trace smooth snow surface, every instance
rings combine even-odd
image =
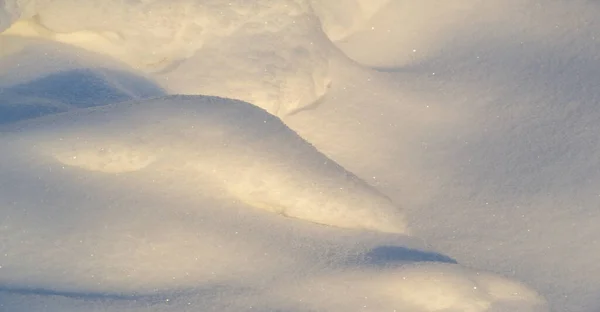
[[[138,171],[150,166],[163,179],[169,172],[186,175],[179,180],[202,177],[242,202],[283,215],[336,226],[376,230],[385,232],[406,233],[406,226],[402,210],[370,186],[323,155],[289,129],[276,117],[248,103],[211,97],[189,96],[171,96],[132,103],[128,102],[51,116],[5,128],[4,146],[11,154],[22,155],[32,154],[51,158],[64,165],[102,173],[121,173]]]
[[[146,1],[0,0],[0,311],[290,311],[531,312],[565,311],[592,312],[600,311],[600,204],[599,95],[600,5],[592,1],[500,0],[478,1],[313,0],[251,1],[150,0]]]

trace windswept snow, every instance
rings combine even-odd
[[[145,1],[0,0],[0,283],[0,311],[299,311],[526,312],[566,311],[595,312],[600,308],[599,200],[597,78],[599,5],[589,1],[447,1],[331,0],[235,1],[153,0]]]
[[[209,179],[242,202],[286,216],[308,220],[319,223],[350,228],[360,228],[386,232],[405,233],[407,229],[402,210],[383,195],[320,153],[283,124],[279,119],[248,103],[210,97],[172,96],[131,103],[123,103],[58,115],[23,123],[7,129],[3,144],[11,153],[41,155],[53,158],[63,164],[93,171],[116,173],[136,171],[154,165],[158,175],[174,172]]]

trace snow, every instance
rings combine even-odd
[[[598,168],[597,53],[598,4],[587,1],[474,1],[470,2],[325,0],[247,1],[137,1],[7,0],[0,2],[0,176],[0,311],[486,311],[559,311],[594,312],[600,308],[597,292],[600,280]]]
[[[151,166],[166,176],[168,171],[186,174],[177,180],[185,180],[199,176],[212,180],[211,184],[222,185],[223,191],[248,204],[284,215],[326,224],[352,228],[363,228],[387,232],[406,233],[406,227],[402,210],[394,205],[390,200],[319,152],[288,128],[277,118],[252,104],[211,97],[185,96],[170,96],[82,110],[78,110],[18,124],[16,128],[5,127],[5,133],[16,133],[16,137],[5,135],[4,147],[18,155],[43,155],[68,166],[106,173],[135,172]]]
[[[5,34],[49,39],[111,56],[144,73],[149,74],[167,90],[175,94],[201,94],[234,98],[250,102],[278,115],[289,114],[308,106],[324,95],[330,83],[328,61],[334,47],[321,31],[321,26],[317,18],[311,14],[311,8],[305,1],[293,0],[280,1],[279,5],[273,6],[270,1],[247,1],[225,2],[216,0],[199,2],[186,0],[170,1],[75,1],[36,1],[36,14],[17,22],[6,30]],[[237,75],[230,75],[234,70]]]

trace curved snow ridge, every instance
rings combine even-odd
[[[169,96],[160,98],[73,111],[23,123],[14,129],[20,131],[16,136],[22,147],[32,146],[39,153],[51,156],[66,165],[109,173],[133,171],[145,168],[158,168],[160,173],[173,172],[184,175],[209,177],[214,183],[238,199],[251,205],[283,215],[322,224],[350,228],[357,228],[396,233],[407,233],[407,226],[403,212],[386,197],[318,151],[274,116],[250,104],[235,100],[203,96]]]
[[[310,298],[310,302],[320,305],[313,308],[323,311],[349,311],[361,306],[363,311],[400,311],[423,312],[545,312],[549,311],[548,305],[544,298],[527,286],[521,283],[492,273],[480,272],[455,264],[429,263],[416,263],[395,268],[380,270],[365,270],[339,273],[317,281],[302,289],[285,290]],[[340,309],[344,307],[348,310]]]

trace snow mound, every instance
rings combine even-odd
[[[320,22],[314,15],[309,4],[302,0],[286,0],[274,5],[269,1],[236,2],[179,0],[175,1],[81,1],[62,0],[49,3],[42,1],[36,3],[34,14],[29,14],[6,30],[5,34],[49,39],[108,55],[148,74],[172,94],[198,94],[213,95],[239,99],[259,106],[276,115],[285,115],[309,106],[319,100],[326,92],[331,80],[329,73],[329,60],[334,48],[322,31]]]
[[[436,312],[538,312],[549,311],[545,300],[537,293],[521,283],[494,274],[480,272],[453,264],[423,262],[407,265],[392,269],[378,270],[367,270],[341,273],[327,277],[311,285],[304,295],[308,298],[313,298],[313,302],[322,302],[324,306],[314,307],[320,310],[334,311],[331,306],[339,307],[344,306],[349,310],[360,306],[365,311],[389,311]]]
[[[186,175],[208,177],[228,193],[253,206],[287,216],[345,228],[362,228],[387,232],[406,233],[406,225],[402,211],[383,195],[318,151],[274,116],[248,103],[212,97],[192,96],[171,96],[167,97],[80,110],[18,124],[10,129],[17,132],[14,138],[15,145],[27,149],[31,148],[35,154],[46,155],[67,165],[109,173],[136,171],[155,163],[160,172],[181,172]]]

